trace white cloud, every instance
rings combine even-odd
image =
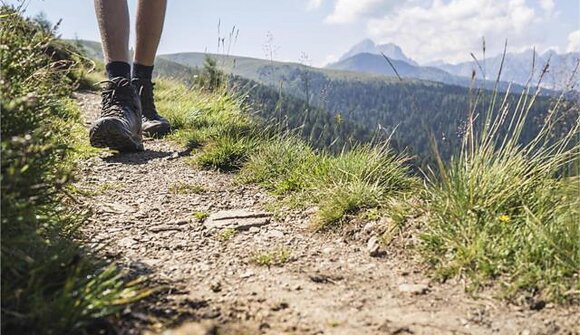
[[[308,0],[307,9],[310,10],[318,9],[322,4],[323,0]]]
[[[554,11],[555,5],[554,0],[539,0],[540,7],[546,12],[548,13],[552,13]]]
[[[580,52],[580,30],[575,30],[577,31],[571,32],[568,36],[568,41],[567,52]]]
[[[340,24],[353,22],[360,18],[371,17],[379,13],[392,8],[396,5],[405,2],[400,0],[335,0],[336,2],[333,12],[326,18],[326,23]]]
[[[427,6],[416,5],[403,7],[381,18],[369,18],[368,27],[370,34],[380,42],[392,42],[398,44],[409,54],[421,62],[439,59],[454,62],[468,60],[470,51],[476,52],[481,50],[481,40],[484,36],[488,43],[487,54],[493,54],[499,52],[506,37],[510,48],[530,47],[533,43],[534,31],[543,20],[525,0],[434,0]],[[541,0],[546,11],[550,5],[547,1]]]

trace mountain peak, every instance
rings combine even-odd
[[[339,61],[343,61],[356,55],[365,53],[374,54],[379,54],[384,53],[388,57],[392,59],[406,62],[412,65],[418,65],[413,60],[407,57],[399,46],[393,43],[389,43],[381,44],[377,45],[373,40],[369,39],[365,39],[355,45],[346,53],[341,57]]]

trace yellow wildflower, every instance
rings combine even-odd
[[[511,221],[511,219],[507,214],[506,216],[505,214],[498,217],[499,221],[503,223],[507,223]]]

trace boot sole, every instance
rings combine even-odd
[[[98,120],[91,128],[90,133],[90,142],[93,147],[102,148],[108,148],[124,152],[132,152],[143,151],[144,149],[140,136],[131,134],[123,125],[120,121],[114,118],[103,118]]]

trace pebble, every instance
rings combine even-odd
[[[210,284],[210,289],[215,293],[221,292],[222,291],[222,287],[221,282],[217,281],[214,282]]]
[[[282,231],[276,230],[269,230],[267,234],[268,237],[271,238],[282,238],[284,237],[284,233]]]
[[[240,278],[245,279],[255,276],[255,273],[252,271],[248,271],[246,272],[240,276]]]
[[[426,294],[429,290],[429,286],[424,284],[403,284],[399,285],[398,290],[401,292],[410,294],[415,295],[422,295]]]
[[[380,244],[379,239],[375,236],[373,236],[368,240],[367,245],[367,252],[368,250],[370,256],[373,257],[378,257],[381,255]]]

